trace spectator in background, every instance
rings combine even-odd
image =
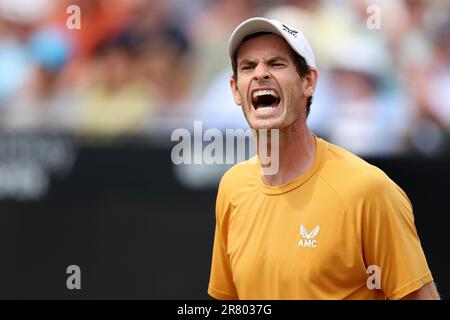
[[[443,97],[448,90],[443,75],[447,73],[445,65],[445,50],[440,40],[443,29],[441,27],[450,21],[450,5],[445,1],[403,0],[404,9],[402,18],[397,19],[398,27],[391,40],[392,54],[396,62],[396,69],[398,74],[407,86],[409,95],[412,99],[418,114],[416,121],[411,127],[411,144],[415,151],[427,154],[435,154],[443,148],[443,130],[449,130],[438,118],[444,114],[437,117],[435,106],[436,102],[435,97],[439,96],[440,104],[446,104],[443,109],[450,110],[450,100]]]
[[[185,101],[190,82],[190,73],[188,57],[189,44],[182,30],[176,25],[167,2],[138,0],[129,5],[126,23],[107,36],[104,41],[97,44],[95,56],[86,62],[90,67],[84,71],[89,75],[82,87],[77,120],[77,132],[90,135],[101,135],[116,136],[142,133],[162,122],[158,119],[165,117],[169,118],[180,117],[186,112]]]
[[[204,92],[204,88],[208,86],[217,74],[228,68],[228,58],[225,53],[228,35],[238,23],[244,19],[254,15],[261,8],[261,4],[255,0],[244,1],[226,0],[215,0],[209,2],[203,11],[196,17],[192,19],[188,29],[188,34],[193,47],[195,58],[194,64],[197,71],[193,80],[194,85],[193,92],[194,97],[201,96]]]
[[[403,94],[401,88],[392,83],[393,72],[388,53],[382,42],[378,38],[365,36],[355,36],[342,42],[342,48],[336,57],[332,71],[332,81],[331,85],[334,90],[334,96],[333,109],[326,120],[329,124],[327,136],[335,143],[361,155],[368,156],[397,154],[406,150],[408,138],[408,130],[413,120],[410,104]]]
[[[422,106],[430,108],[425,111],[425,112],[429,111],[430,117],[434,119],[439,126],[449,131],[450,131],[450,47],[450,22],[448,22],[437,31],[435,37],[435,49],[432,60],[427,69],[427,89],[429,105],[424,105]]]
[[[72,91],[65,85],[62,70],[70,57],[71,48],[66,35],[58,27],[50,26],[35,31],[29,38],[26,45],[29,61],[33,63],[34,68],[30,70],[31,74],[23,88],[23,93],[19,95],[6,106],[4,117],[4,127],[10,130],[40,132],[61,132],[70,130],[72,125],[74,109],[74,96]]]
[[[0,103],[2,111],[1,124],[3,129],[25,132],[64,130],[70,115],[68,111],[73,100],[65,87],[63,77],[61,73],[72,53],[68,35],[64,33],[62,28],[55,25],[48,25],[44,22],[56,4],[53,0],[20,0],[14,1],[0,2]]]
[[[167,32],[141,46],[139,55],[137,61],[139,73],[146,83],[148,87],[154,94],[152,98],[152,102],[155,108],[154,119],[150,119],[147,126],[150,131],[165,131],[183,124],[192,111],[193,106],[188,103],[187,97],[190,91],[192,84],[193,71],[190,63],[191,59],[189,47],[184,45],[184,38],[180,38],[175,34]]]
[[[133,11],[142,0],[132,0],[127,1],[119,0],[91,0],[87,1],[81,0],[65,0],[59,2],[57,6],[50,16],[46,20],[47,23],[56,24],[65,29],[68,15],[65,9],[71,5],[75,5],[80,8],[81,28],[71,30],[70,34],[70,38],[76,50],[73,59],[78,62],[80,60],[89,59],[93,54],[101,43],[118,36],[126,26],[130,23]]]
[[[77,110],[76,131],[83,135],[106,136],[115,137],[126,134],[135,134],[144,127],[149,111],[149,102],[151,98],[148,88],[135,76],[133,64],[134,57],[128,48],[120,44],[113,44],[101,47],[90,63],[89,77],[80,92]]]
[[[26,51],[25,39],[24,39],[18,35],[25,27],[18,23],[13,21],[9,21],[0,16],[0,115],[4,110],[6,103],[14,99],[18,93],[23,87],[30,76],[34,64],[30,61]],[[4,117],[0,117],[1,123],[3,126],[5,122]]]
[[[158,109],[158,115],[161,117],[184,117],[186,113],[190,111],[191,107],[185,105],[186,97],[191,87],[192,80],[191,59],[191,44],[186,32],[178,22],[176,13],[170,10],[169,6],[162,7],[163,3],[159,3],[160,9],[165,14],[159,14],[159,22],[152,28],[144,27],[134,34],[137,36],[135,41],[140,49],[140,60],[144,74],[150,85],[156,93],[156,102]],[[151,17],[150,10],[140,18],[144,23],[149,20],[156,20]]]
[[[416,124],[412,141],[415,148],[420,151],[427,154],[432,154],[440,151],[444,145],[448,151],[450,144],[450,138],[449,134],[450,130],[450,23],[447,22],[435,31],[434,38],[434,52],[430,61],[419,65],[419,67],[408,69],[416,77],[410,79],[409,83],[411,92],[414,94],[421,117]]]
[[[150,93],[149,102],[151,116],[146,118],[146,123],[142,129],[153,134],[163,133],[171,128],[180,126],[180,121],[185,121],[186,117],[192,110],[192,106],[186,101],[192,85],[192,66],[191,44],[184,30],[178,20],[176,12],[172,11],[170,3],[157,1],[143,2],[136,10],[130,24],[122,33],[119,38],[122,43],[134,53],[133,64],[135,71],[134,76],[135,80],[141,81]]]

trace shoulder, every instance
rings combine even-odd
[[[232,206],[238,196],[243,196],[248,195],[250,190],[254,189],[257,185],[257,180],[259,177],[259,166],[255,157],[239,163],[231,167],[223,176],[220,182],[217,194],[216,207],[216,214],[222,218],[224,218],[225,214]]]
[[[250,159],[236,164],[226,171],[221,180],[219,186],[219,192],[226,192],[228,193],[233,192],[237,192],[243,188],[250,186],[255,184],[259,175],[259,167],[257,162],[256,155]]]
[[[371,164],[352,153],[334,144],[328,143],[327,153],[319,174],[320,178],[326,183],[339,195],[343,202],[347,205],[355,201],[375,201],[388,199],[406,201],[410,204],[406,195],[402,189],[385,173],[379,168]]]

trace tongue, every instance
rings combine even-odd
[[[277,107],[277,104],[275,103],[271,103],[273,104],[260,104],[256,105],[256,109],[265,108],[270,108],[268,107],[275,108]]]

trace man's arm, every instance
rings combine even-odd
[[[407,295],[400,300],[441,300],[434,282],[430,282],[419,289]]]

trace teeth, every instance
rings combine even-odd
[[[271,95],[275,97],[275,98],[279,98],[279,95],[273,90],[257,90],[253,92],[253,98],[255,98],[259,96],[266,95]]]

